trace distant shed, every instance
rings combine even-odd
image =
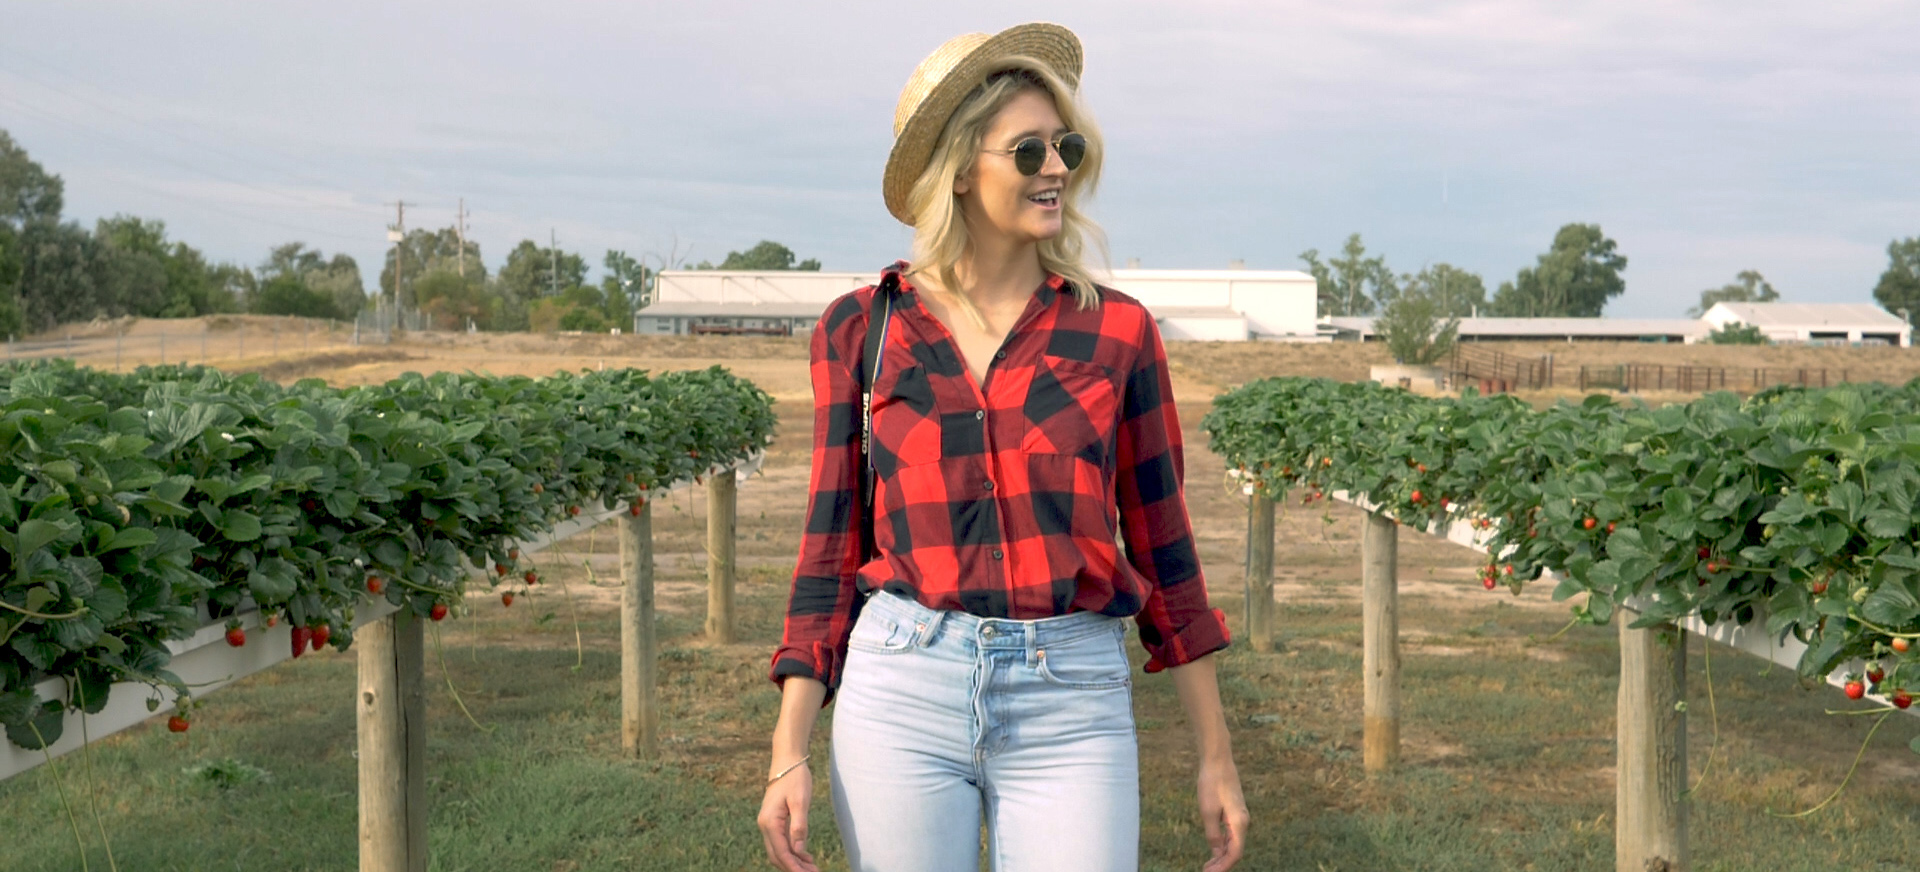
[[[1759,327],[1762,333],[1775,342],[1808,343],[1882,344],[1905,348],[1911,345],[1912,326],[1900,317],[1868,303],[1717,303],[1701,319],[1717,330],[1735,322]]]

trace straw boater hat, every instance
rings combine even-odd
[[[883,191],[886,207],[895,218],[911,226],[915,219],[906,206],[909,193],[929,161],[944,126],[965,97],[992,74],[1003,69],[995,65],[1011,56],[1023,56],[1042,62],[1072,88],[1077,88],[1082,69],[1082,50],[1078,38],[1067,28],[1050,23],[1031,23],[1013,27],[991,36],[983,33],[971,33],[952,38],[918,64],[899,97],[893,127],[896,139],[885,168]]]

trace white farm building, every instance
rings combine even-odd
[[[1115,269],[1104,283],[1139,300],[1153,312],[1165,339],[1324,341],[1315,319],[1316,284],[1310,275],[1299,271]],[[830,302],[844,293],[877,281],[878,273],[775,271],[678,270],[661,272],[653,301],[634,315],[634,332],[639,335],[736,334],[807,335]]]
[[[1912,328],[1905,320],[1870,303],[1730,303],[1722,302],[1708,309],[1701,318],[1717,330],[1733,323],[1757,326],[1765,336],[1777,343],[1810,343],[1817,342],[1886,344],[1901,347],[1910,347]]]

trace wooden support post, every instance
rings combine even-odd
[[[1623,608],[1613,618],[1619,625],[1621,668],[1617,709],[1616,871],[1621,872],[1682,872],[1690,867],[1686,840],[1688,805],[1683,798],[1687,776],[1685,713],[1680,707],[1685,698],[1686,634],[1669,624],[1638,630],[1628,627],[1639,615]]]
[[[1368,513],[1363,534],[1363,571],[1364,767],[1367,772],[1381,772],[1396,766],[1399,754],[1400,698],[1399,686],[1400,660],[1397,636],[1397,522],[1378,513]]]
[[[728,469],[711,475],[707,479],[708,512],[707,522],[708,578],[709,583],[708,610],[705,629],[708,637],[713,642],[725,644],[734,642],[734,612],[733,605],[736,570],[735,547],[736,543],[737,483],[735,470]]]
[[[1275,502],[1270,498],[1257,492],[1250,497],[1249,554],[1245,589],[1247,609],[1247,631],[1251,650],[1262,653],[1275,651],[1273,617],[1274,609],[1273,580],[1275,537]]]
[[[637,516],[629,514],[620,517],[620,548],[622,585],[621,626],[621,653],[622,740],[624,750],[634,756],[650,756],[657,742],[658,718],[655,702],[655,626],[654,622],[653,545],[651,530],[651,502],[643,504]]]
[[[362,872],[425,872],[428,867],[427,827],[428,811],[425,784],[425,736],[424,651],[422,621],[405,607],[393,615],[362,627],[356,634],[359,700],[357,706],[359,793],[359,867]]]

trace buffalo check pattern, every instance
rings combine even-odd
[[[858,289],[831,303],[810,337],[815,413],[810,496],[782,643],[774,655],[770,677],[807,676],[837,688],[850,632],[866,594],[881,589],[911,597],[929,607],[1024,621],[1086,610],[1136,619],[1152,672],[1186,663],[1229,644],[1223,613],[1210,607],[1184,498],[1182,441],[1164,348],[1152,315],[1137,301],[1115,290],[1100,288],[1100,306],[1085,311],[1056,275],[1037,290],[989,366],[984,386],[975,382],[947,328],[924,307],[911,283],[902,277],[873,394],[874,557],[864,560],[859,470],[862,410],[855,368],[865,341],[875,288]]]

